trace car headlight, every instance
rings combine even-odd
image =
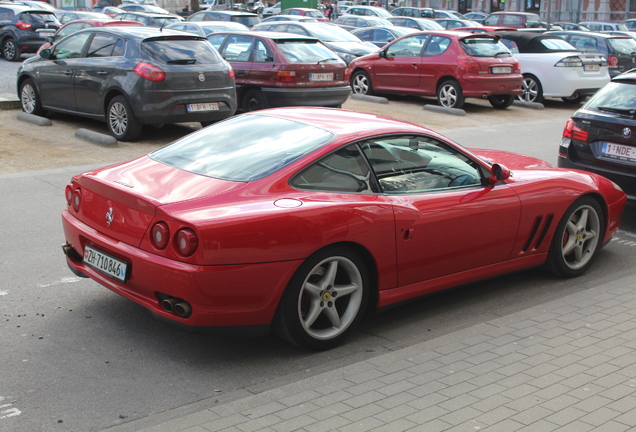
[[[348,64],[356,58],[356,56],[352,54],[348,53],[340,52],[335,52],[346,62],[344,63]]]

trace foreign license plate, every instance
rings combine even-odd
[[[636,148],[612,143],[605,142],[602,144],[601,151],[602,155],[608,157],[616,159],[627,160],[627,161],[636,162]]]
[[[495,74],[504,74],[511,73],[511,67],[499,66],[495,67],[492,67],[492,73]]]
[[[212,102],[214,103],[204,103],[192,104],[188,104],[187,107],[188,112],[214,111],[219,110],[219,106],[217,102]]]
[[[123,282],[125,282],[126,277],[127,263],[102,252],[86,244],[84,254],[84,263],[103,273]]]
[[[600,69],[600,65],[594,64],[590,64],[592,65],[584,65],[584,71],[599,71]]]
[[[42,31],[37,31],[37,33],[38,37],[43,38],[45,38],[49,36],[53,36],[55,32],[50,30],[40,30]]]
[[[309,75],[309,80],[312,81],[332,81],[335,74],[331,73],[313,73]]]

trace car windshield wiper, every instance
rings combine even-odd
[[[636,109],[610,107],[598,106],[597,108],[604,111],[627,115],[634,117],[636,113]]]
[[[336,58],[328,58],[320,60],[316,63],[318,64],[329,61],[335,61],[338,59]]]
[[[194,64],[196,63],[196,59],[178,59],[176,60],[170,60],[166,62],[169,64]]]
[[[499,52],[495,54],[494,57],[506,56],[510,56],[512,55],[508,52]]]

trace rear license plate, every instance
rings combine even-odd
[[[40,30],[42,31],[37,31],[37,33],[38,37],[45,38],[49,36],[53,36],[55,32],[50,30]]]
[[[584,71],[599,71],[600,69],[600,65],[594,64],[590,65],[584,65]]]
[[[102,252],[86,244],[84,254],[84,263],[103,273],[123,282],[125,282],[126,277],[127,263]]]
[[[607,142],[602,142],[601,153],[602,155],[610,158],[628,161],[632,162],[636,162],[636,148]]]
[[[188,104],[187,107],[188,112],[214,111],[219,110],[219,106],[217,102],[213,102],[215,103],[206,103],[192,104]]]
[[[332,81],[335,74],[331,73],[312,73],[314,74],[310,74],[309,79],[311,81]]]
[[[498,66],[496,67],[492,67],[492,73],[495,74],[504,74],[511,73],[511,67]]]

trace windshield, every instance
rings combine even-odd
[[[601,107],[605,108],[628,111],[636,109],[636,85],[624,82],[611,82],[600,90],[584,105],[582,109],[586,109],[597,110]]]
[[[313,36],[325,42],[360,42],[359,38],[347,31],[339,27],[332,25],[313,25],[305,27],[311,34]]]
[[[286,60],[290,63],[309,63],[342,62],[339,57],[323,45],[315,41],[298,40],[294,41],[278,41],[277,44],[279,48],[283,53]]]
[[[328,131],[293,121],[274,117],[250,114],[242,114],[191,134],[150,154],[153,160],[189,172],[223,180],[242,182],[258,180],[276,172],[331,141],[335,136]]]
[[[234,22],[237,22],[246,26],[249,27],[255,26],[261,22],[258,16],[232,16],[231,20]]]
[[[475,57],[510,57],[513,55],[506,46],[495,38],[473,38],[470,37],[461,39],[460,44],[467,55]]]
[[[614,39],[609,39],[609,44],[613,52],[623,54],[632,55],[636,55],[636,40],[629,38],[616,38]]]

